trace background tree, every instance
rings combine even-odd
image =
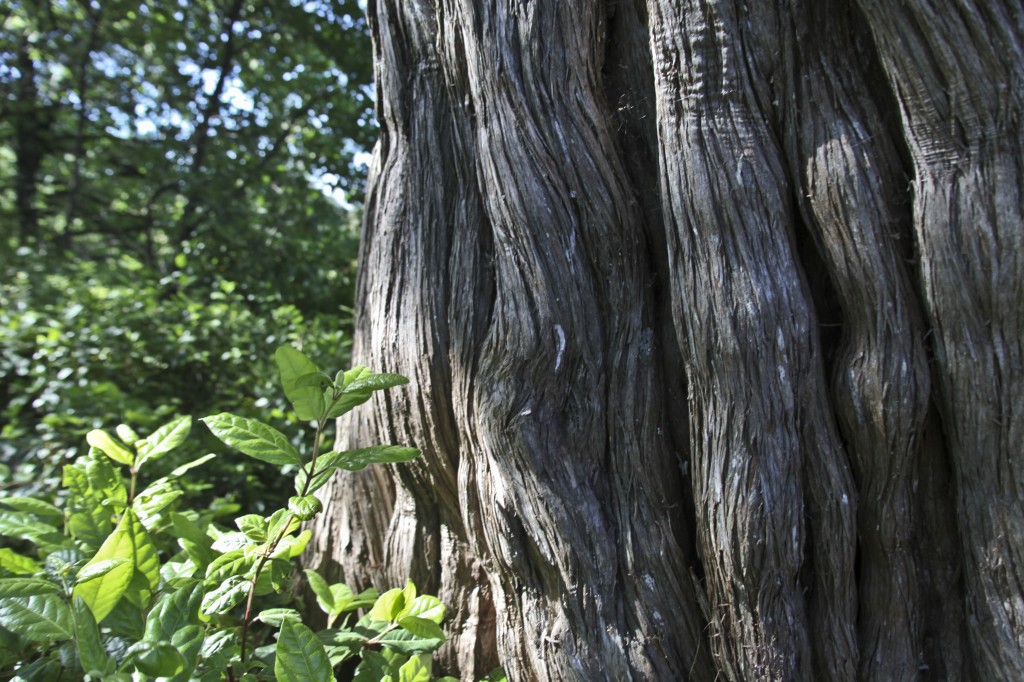
[[[412,378],[411,390],[376,400],[373,415],[349,425],[350,442],[390,439],[422,448],[426,457],[391,474],[374,471],[348,477],[334,487],[313,560],[350,581],[392,584],[408,575],[452,605],[457,631],[448,656],[464,675],[479,674],[500,659],[512,679],[1018,679],[1024,676],[1024,510],[1022,504],[1024,249],[1021,106],[1024,78],[1024,9],[1019,2],[735,1],[682,0],[538,2],[377,0],[369,5],[382,129],[368,195],[358,294],[356,359]]]
[[[240,409],[253,416],[288,410],[278,393],[270,354],[286,340],[333,364],[346,363],[363,177],[359,154],[375,135],[368,31],[357,1],[247,3],[239,1],[33,0],[4,4],[0,12],[0,362],[0,463],[16,468],[15,479],[49,486],[65,458],[73,456],[87,431],[126,421],[141,429],[159,426],[174,412],[198,414]],[[258,486],[242,483],[250,473],[238,466],[222,489],[258,492]],[[275,482],[267,494],[282,494]]]

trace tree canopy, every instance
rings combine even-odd
[[[73,0],[69,2],[15,2],[0,17],[0,236],[6,245],[97,260],[128,253],[160,274],[183,268],[205,278],[228,272],[246,294],[298,293],[305,308],[330,304],[307,294],[310,263],[327,275],[343,250],[321,248],[343,220],[342,210],[327,193],[358,204],[363,190],[361,156],[374,137],[369,46],[364,17],[356,1],[258,3],[209,1]]]

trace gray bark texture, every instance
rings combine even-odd
[[[309,563],[357,587],[392,587],[411,577],[450,606],[442,663],[450,673],[475,680],[500,663],[511,680],[1021,680],[1024,676],[1024,9],[1016,0],[769,0],[377,0],[370,3],[381,128],[368,197],[358,298],[356,361],[410,377],[411,386],[382,395],[343,426],[350,448],[381,441],[416,445],[426,454],[416,462],[345,476],[326,489],[327,512],[317,527]]]

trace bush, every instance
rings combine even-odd
[[[29,494],[57,487],[62,466],[73,459],[85,434],[113,419],[150,431],[175,414],[215,412],[228,409],[248,417],[296,418],[274,387],[268,358],[278,344],[293,343],[333,363],[345,364],[348,354],[347,320],[337,315],[304,316],[296,306],[274,299],[250,300],[238,293],[230,280],[219,280],[212,291],[197,285],[179,271],[163,279],[127,256],[109,264],[88,262],[52,264],[25,253],[0,289],[0,388],[0,462],[8,468],[7,484],[28,485]],[[277,486],[254,476],[242,465],[217,462],[206,477],[209,484],[221,490],[251,491],[253,498],[242,503],[257,506],[264,498],[276,505]],[[225,452],[219,443],[207,436],[192,440],[162,466],[167,470],[209,451]],[[203,494],[194,486],[189,494]]]
[[[8,544],[0,549],[0,667],[18,679],[191,680],[334,680],[333,669],[347,660],[357,660],[353,680],[432,680],[431,654],[446,640],[440,627],[446,608],[435,596],[417,594],[414,583],[379,594],[371,589],[357,594],[345,584],[329,584],[313,570],[304,571],[310,588],[327,617],[327,629],[315,633],[302,622],[300,604],[291,592],[294,564],[311,536],[300,525],[322,511],[314,494],[338,469],[359,470],[371,464],[405,462],[419,455],[416,449],[389,445],[344,452],[320,452],[323,432],[336,418],[368,400],[372,392],[407,383],[402,376],[372,373],[362,366],[330,377],[296,349],[283,345],[275,355],[287,400],[299,419],[317,424],[310,448],[296,447],[283,433],[261,421],[226,412],[203,419],[217,439],[293,480],[295,491],[286,506],[266,514],[247,513],[234,519],[235,530],[219,524],[223,509],[189,509],[183,506],[183,478],[216,457],[211,454],[185,463],[143,485],[143,473],[185,447],[193,421],[179,416],[142,438],[127,425],[118,425],[114,435],[96,428],[86,434],[89,452],[63,467],[61,508],[39,497],[9,496],[0,501],[0,533]]]

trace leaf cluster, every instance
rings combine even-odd
[[[414,583],[379,594],[371,589],[357,593],[343,583],[330,584],[314,570],[305,570],[306,581],[327,618],[327,628],[316,633],[303,623],[290,592],[295,561],[311,537],[301,524],[322,509],[314,493],[338,469],[356,470],[373,463],[405,462],[420,454],[415,449],[380,446],[348,452],[319,453],[320,433],[334,417],[368,400],[372,392],[406,383],[405,378],[358,368],[327,377],[300,351],[284,346],[275,355],[286,394],[300,415],[314,415],[317,433],[307,454],[274,427],[256,420],[225,413],[202,419],[216,437],[247,456],[280,467],[290,467],[296,494],[286,506],[266,515],[250,513],[234,518],[234,529],[220,524],[218,511],[183,508],[181,480],[215,456],[198,457],[143,485],[144,471],[183,446],[193,428],[190,416],[176,417],[144,437],[125,424],[110,432],[96,428],[87,434],[88,452],[63,468],[64,507],[32,496],[7,496],[0,503],[0,668],[20,679],[201,680],[333,680],[336,666],[355,658],[355,680],[394,681],[433,680],[431,653],[446,641],[441,627],[446,607],[434,596],[417,594]]]

